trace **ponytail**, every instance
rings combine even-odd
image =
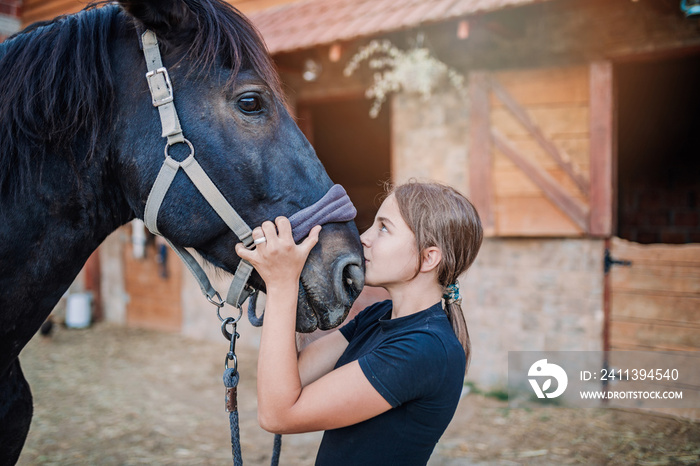
[[[466,366],[468,371],[471,357],[471,343],[467,325],[461,306],[462,300],[459,291],[459,286],[456,280],[453,284],[447,286],[443,298],[445,301],[445,310],[451,326],[457,338],[464,350],[466,358]]]

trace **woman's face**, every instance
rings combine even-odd
[[[395,196],[391,194],[383,203],[378,211],[372,226],[361,235],[361,239],[364,249],[365,263],[366,267],[365,284],[371,286],[378,286],[389,288],[393,285],[409,282],[416,274],[418,267],[418,253],[415,241],[415,237],[401,215]]]

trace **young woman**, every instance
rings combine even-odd
[[[254,238],[265,236],[266,240],[251,251],[239,245],[235,251],[253,264],[267,284],[267,301],[258,362],[258,414],[261,427],[276,434],[326,430],[316,461],[316,465],[425,465],[454,413],[459,399],[470,351],[469,335],[460,306],[457,279],[474,261],[482,240],[482,230],[478,214],[470,202],[455,190],[447,186],[414,182],[395,187],[382,204],[371,227],[361,237],[364,248],[367,285],[385,288],[392,299],[368,307],[340,329],[324,336],[297,353],[295,337],[295,313],[300,273],[310,250],[316,244],[321,227],[316,226],[299,246],[293,242],[289,221],[282,216],[254,231]]]

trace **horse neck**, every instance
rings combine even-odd
[[[107,157],[102,153],[78,167],[71,167],[67,161],[47,155],[38,173],[32,177],[32,182],[14,202],[6,203],[2,210],[16,212],[5,221],[5,231],[15,238],[14,244],[24,244],[28,253],[41,250],[42,261],[46,266],[44,271],[27,260],[24,268],[38,274],[42,272],[52,274],[50,264],[76,264],[77,272],[87,258],[111,232],[132,218],[132,214],[121,191],[119,181],[105,161]],[[34,280],[41,278],[37,275]]]
[[[32,179],[31,185],[13,199],[3,199],[0,208],[0,349],[0,374],[3,365],[13,358],[39,327],[73,281],[91,254],[108,234],[131,218],[132,214],[119,188],[119,180],[112,178],[113,171],[101,160],[95,159],[81,167],[73,168],[64,161],[46,154],[41,170]]]

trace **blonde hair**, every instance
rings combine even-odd
[[[457,284],[458,277],[469,268],[475,259],[482,243],[483,231],[478,213],[469,200],[452,187],[437,183],[423,183],[412,180],[407,183],[392,187],[387,195],[394,194],[402,217],[413,233],[416,239],[417,250],[421,252],[430,246],[441,249],[442,259],[437,269],[437,281],[443,288],[443,294],[448,293],[448,287]],[[445,309],[450,323],[465,352],[468,365],[471,355],[471,345],[466,322],[460,304],[461,300],[445,299]],[[422,263],[422,254],[419,254],[419,270]]]

